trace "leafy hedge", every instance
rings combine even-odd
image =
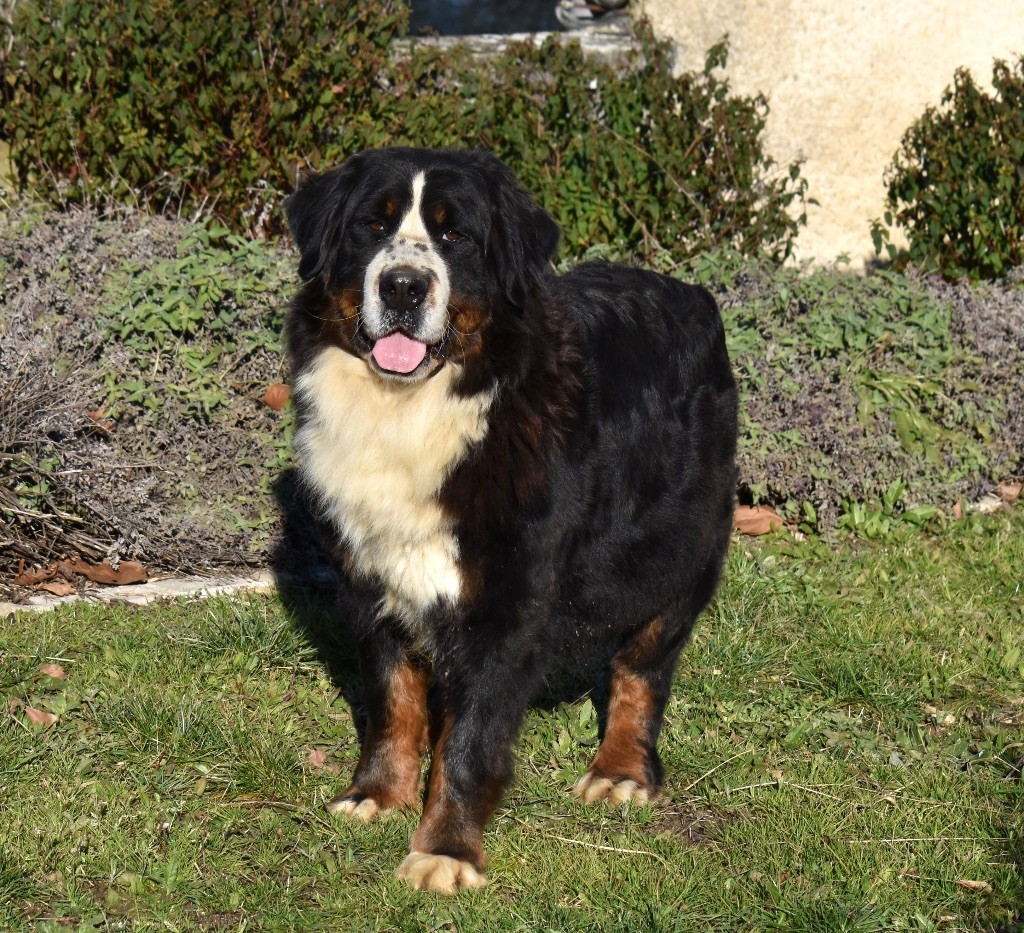
[[[142,3],[119,0],[23,0],[17,7],[0,120],[21,185],[76,201],[112,196],[139,200],[170,213],[203,210],[236,231],[274,232],[280,228],[279,199],[292,188],[297,168],[332,164],[363,148],[401,142],[429,146],[486,146],[495,150],[560,219],[573,252],[596,242],[617,242],[649,254],[661,248],[677,259],[718,244],[779,259],[789,253],[800,222],[806,186],[796,163],[779,168],[763,150],[766,100],[733,96],[714,70],[725,63],[725,48],[712,49],[704,73],[672,77],[669,50],[642,27],[643,60],[633,69],[618,70],[584,58],[577,44],[518,45],[483,65],[464,52],[444,53],[422,46],[401,62],[390,59],[387,44],[404,29],[406,11],[400,0],[342,3],[166,2]]]
[[[6,376],[0,387],[0,581],[16,573],[20,562],[45,565],[51,560],[82,555],[92,560],[134,558],[171,570],[263,562],[280,522],[272,490],[290,456],[290,413],[280,414],[260,401],[266,389],[284,378],[279,340],[292,261],[274,248],[206,225],[189,224],[128,210],[104,219],[89,211],[0,211],[0,369]]]
[[[788,254],[801,223],[806,187],[796,162],[780,170],[763,149],[766,99],[731,96],[728,83],[714,74],[727,63],[723,44],[710,50],[704,72],[673,77],[669,44],[659,42],[641,25],[644,66],[625,71],[585,58],[578,44],[547,40],[542,45],[514,44],[485,68],[468,56],[424,48],[394,67],[391,90],[374,99],[375,111],[366,115],[368,145],[392,142],[440,147],[457,143],[489,148],[514,168],[523,182],[559,220],[573,255],[596,243],[608,243],[646,259],[665,252],[675,261],[722,244],[742,253],[781,259]],[[405,103],[395,110],[396,96]]]
[[[993,71],[993,94],[978,86],[967,69],[957,70],[953,86],[945,90],[940,107],[930,107],[906,133],[886,175],[888,211],[884,223],[874,222],[875,246],[880,253],[887,245],[891,257],[896,255],[887,235],[894,224],[903,228],[909,239],[908,259],[917,266],[955,280],[962,277],[989,279],[1004,275],[1010,268],[1024,264],[1024,56],[1015,63],[996,62]]]
[[[718,292],[734,367],[741,387],[740,494],[743,501],[768,503],[792,520],[804,521],[811,530],[828,531],[842,524],[862,532],[864,507],[910,513],[922,521],[963,497],[970,501],[1024,471],[1024,414],[1012,400],[1024,383],[1024,345],[1011,335],[1024,332],[1024,292],[1012,286],[952,290],[936,279],[882,272],[864,279],[824,269],[808,274],[744,262],[721,263],[711,255],[692,264],[688,273]]]
[[[143,201],[171,213],[202,208],[240,228],[268,231],[279,226],[276,205],[280,192],[287,191],[299,165],[319,155],[328,130],[343,112],[360,113],[375,94],[374,78],[387,67],[387,44],[404,26],[408,10],[400,0],[370,0],[358,3],[257,3],[252,0],[21,0],[14,9],[14,45],[8,57],[0,132],[7,136],[20,184],[78,201],[107,196]]]

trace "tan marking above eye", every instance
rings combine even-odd
[[[443,205],[440,204],[435,207],[433,214],[434,219],[437,224],[443,224],[447,216],[447,208]]]
[[[394,199],[389,197],[385,203],[384,210],[386,216],[390,217],[394,214],[396,205]]]

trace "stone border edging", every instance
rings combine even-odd
[[[40,593],[32,596],[24,603],[0,602],[0,619],[16,611],[46,611],[75,602],[145,605],[160,599],[230,595],[243,592],[266,593],[274,591],[277,587],[274,574],[267,570],[253,575],[201,576],[169,577],[139,584],[88,589],[85,593],[62,596]]]

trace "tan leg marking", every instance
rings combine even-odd
[[[367,735],[361,759],[351,786],[327,804],[328,811],[335,815],[344,815],[368,822],[380,814],[397,807],[414,807],[418,802],[420,770],[420,757],[427,747],[426,694],[426,671],[406,662],[397,668],[390,684],[387,719],[379,736]]]
[[[648,728],[653,714],[654,699],[647,681],[620,664],[613,667],[606,733],[592,765],[573,787],[572,793],[586,802],[604,800],[616,804],[627,802],[647,804],[657,791],[649,784],[647,773]]]

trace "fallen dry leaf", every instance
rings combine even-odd
[[[276,383],[269,386],[266,391],[261,400],[265,404],[272,409],[276,411],[281,411],[285,406],[290,396],[291,390],[289,386],[280,383]]]
[[[143,565],[136,561],[121,561],[117,569],[113,568],[109,562],[92,563],[79,559],[57,562],[39,570],[24,571],[12,580],[18,586],[35,587],[59,595],[67,595],[75,591],[70,582],[75,575],[83,576],[93,582],[106,585],[123,585],[147,582],[148,575]]]
[[[80,560],[62,562],[64,566],[73,573],[84,576],[93,582],[108,585],[123,585],[147,582],[148,575],[143,565],[135,561],[121,561],[116,571],[106,560],[98,564],[90,563]]]
[[[87,413],[87,417],[93,421],[95,427],[102,435],[107,436],[113,431],[115,424],[112,420],[105,418],[106,409],[102,408]]]
[[[741,506],[737,507],[734,518],[735,528],[742,533],[753,536],[759,536],[782,527],[783,519],[766,506]]]
[[[993,888],[989,883],[983,881],[973,880],[958,880],[956,883],[958,887],[968,891],[987,894],[992,892]]]
[[[43,674],[58,680],[65,680],[67,675],[64,669],[61,665],[54,663],[39,664],[39,671]]]
[[[962,516],[962,509],[961,502],[958,500],[954,505],[952,510],[953,518],[959,520]]]
[[[26,706],[25,711],[27,718],[32,722],[36,724],[48,726],[56,723],[58,717],[54,714],[46,711],[40,710],[30,706]]]
[[[1024,484],[1020,483],[1004,483],[997,486],[996,493],[1004,502],[1012,503],[1017,501],[1020,497]]]
[[[326,752],[321,749],[312,749],[307,755],[306,761],[311,768],[322,769],[332,774],[340,773],[341,769],[340,763],[331,759]]]
[[[59,564],[52,564],[47,567],[37,570],[22,571],[12,581],[15,585],[27,587],[34,587],[51,580],[59,574]]]

